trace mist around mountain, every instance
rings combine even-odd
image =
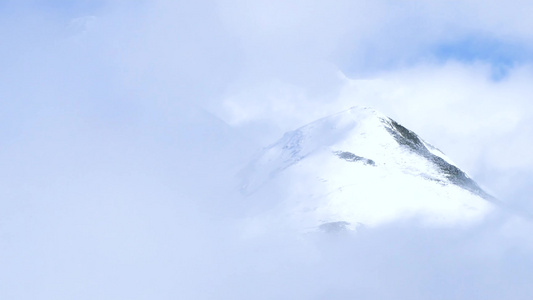
[[[489,2],[485,1],[235,1],[219,0],[185,1],[58,1],[32,0],[0,2],[0,271],[0,300],[152,299],[530,299],[533,292],[533,229],[531,224],[533,175],[533,69],[531,11],[524,1]],[[355,105],[374,107],[391,118],[368,118],[376,133],[354,125],[358,118],[326,117]],[[344,205],[359,191],[365,191],[365,198],[351,206]],[[453,193],[460,200],[440,201]],[[359,178],[356,187],[345,186],[354,178]],[[497,198],[486,197],[479,188]]]
[[[329,225],[313,223],[320,230],[303,230],[284,218],[293,210],[283,210],[286,199],[294,199],[294,191],[307,193],[321,186],[299,186],[302,173],[315,184],[317,177],[334,180],[335,169],[355,168],[360,176],[381,168],[392,149],[380,153],[356,147],[358,141],[371,146],[372,136],[362,139],[344,139],[359,129],[358,114],[346,121],[327,118],[292,132],[262,152],[276,153],[264,162],[260,155],[261,167],[276,178],[251,197],[242,194],[239,175],[261,147],[249,142],[211,114],[195,108],[182,107],[176,111],[154,110],[129,124],[148,122],[151,126],[136,127],[111,124],[102,132],[99,122],[88,118],[60,120],[64,126],[40,136],[42,126],[53,126],[60,115],[52,112],[41,116],[41,126],[31,129],[23,143],[5,150],[15,159],[5,161],[4,170],[11,170],[2,183],[11,187],[11,193],[3,196],[0,232],[0,296],[6,299],[176,299],[475,299],[526,299],[531,293],[532,247],[531,222],[511,212],[497,208],[486,211],[485,199],[451,179],[434,163],[417,164],[429,160],[399,143],[386,129],[393,125],[371,116],[369,126],[378,120],[384,144],[404,150],[396,159],[411,157],[417,168],[407,168],[408,164],[400,160],[398,174],[412,177],[417,188],[423,183],[447,192],[449,188],[471,196],[460,201],[478,208],[474,222],[444,222],[445,226],[434,226],[415,218],[387,218],[354,230],[335,230],[351,220],[344,217],[325,220]],[[308,134],[332,125],[342,129],[338,136],[328,134],[298,141],[298,131]],[[426,217],[434,218],[440,208],[417,201],[416,205],[433,209]],[[307,162],[316,170],[297,169],[298,165]],[[167,117],[181,112],[188,116],[178,119]],[[377,186],[368,188],[375,195],[382,195]],[[442,160],[448,159],[430,147]],[[284,173],[299,177],[282,177]],[[358,194],[347,189],[348,195]]]

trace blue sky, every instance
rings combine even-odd
[[[311,236],[303,238],[275,230],[251,237],[242,227],[264,203],[254,206],[230,193],[237,184],[233,175],[259,149],[278,139],[285,132],[355,105],[369,105],[394,118],[439,148],[507,206],[533,215],[531,179],[533,175],[533,89],[531,5],[525,1],[496,2],[454,1],[273,1],[209,0],[192,2],[163,0],[131,2],[103,1],[0,1],[0,191],[0,298],[4,299],[343,299],[357,297],[372,299],[453,299],[492,298],[530,299],[533,261],[530,222],[505,211],[473,227],[428,229],[408,221],[354,237]],[[282,189],[272,192],[272,198],[283,197]]]
[[[491,77],[496,80],[500,80],[506,77],[507,73],[515,66],[531,62],[532,54],[530,49],[525,45],[516,42],[500,40],[493,38],[473,35],[459,40],[455,42],[437,45],[434,50],[433,54],[439,59],[444,61],[449,60],[456,60],[467,64],[477,62],[485,63],[491,65]]]

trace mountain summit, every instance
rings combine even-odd
[[[243,181],[241,191],[249,198],[266,199],[277,189],[275,207],[270,210],[268,218],[287,220],[296,227],[327,230],[354,229],[361,225],[372,227],[398,220],[416,219],[426,224],[437,225],[449,225],[479,220],[492,208],[491,197],[478,186],[473,180],[438,149],[421,139],[417,134],[384,115],[370,108],[354,107],[348,110],[313,122],[298,129],[286,133],[280,140],[264,149],[242,173]]]

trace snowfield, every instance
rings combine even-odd
[[[257,217],[272,222],[281,223],[302,230],[354,230],[359,226],[373,227],[399,220],[415,218],[426,225],[444,226],[473,223],[480,220],[493,209],[492,197],[486,193],[464,172],[439,150],[421,139],[417,135],[386,116],[370,108],[354,107],[346,111],[318,120],[286,134],[277,142],[262,150],[240,175],[243,179],[241,191],[251,201],[259,201],[276,187],[284,191],[275,207]]]

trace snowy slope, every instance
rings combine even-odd
[[[348,110],[316,121],[284,135],[279,141],[263,150],[242,173],[243,178],[242,193],[252,200],[269,198],[273,190],[282,190],[281,194],[276,194],[275,207],[262,217],[287,223],[298,228],[334,230],[346,228],[354,229],[360,225],[372,227],[394,221],[414,218],[426,224],[437,225],[448,225],[478,221],[492,209],[491,197],[439,150],[425,142],[414,133],[382,114],[370,108],[354,107]]]

